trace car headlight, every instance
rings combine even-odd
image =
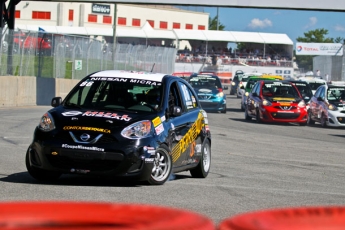
[[[224,97],[224,93],[222,92],[221,92],[216,95],[216,96],[221,98]]]
[[[234,87],[236,83],[234,82],[232,82],[232,84]]]
[[[121,135],[126,138],[133,139],[138,139],[147,137],[151,136],[151,121],[147,120],[142,121],[138,122],[137,122],[125,128],[121,131]]]
[[[306,105],[303,99],[302,102],[301,100],[298,104],[298,107],[302,108],[306,107]]]
[[[262,103],[263,103],[264,106],[271,106],[272,105],[271,102],[265,99],[264,99]]]
[[[249,92],[246,92],[245,95],[246,96],[248,97],[249,96]]]
[[[41,117],[38,127],[39,129],[45,132],[47,132],[51,131],[55,129],[55,125],[54,120],[50,113],[48,112],[46,113]]]
[[[335,105],[331,104],[329,104],[328,107],[328,109],[333,111],[337,111],[338,109]]]

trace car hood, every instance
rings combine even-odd
[[[103,110],[79,109],[67,109],[62,106],[60,106],[49,111],[54,118],[55,124],[58,128],[62,128],[66,126],[70,126],[106,129],[110,130],[127,126],[138,121],[145,120],[151,120],[157,117],[157,113],[131,113],[127,111]]]

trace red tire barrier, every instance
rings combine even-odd
[[[0,229],[22,230],[24,229],[29,230],[73,230],[108,230],[112,229],[121,230],[147,230],[145,229],[154,230],[215,230],[215,225],[210,219],[199,214],[183,210],[165,207],[135,204],[94,203],[90,202],[40,202],[10,202],[0,203]]]
[[[338,207],[340,206],[330,207],[301,207],[261,211],[245,213],[231,217],[222,221],[218,226],[217,230],[338,230],[345,229],[345,207]]]

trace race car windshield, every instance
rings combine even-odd
[[[326,83],[322,83],[310,82],[309,84],[312,90],[315,90],[320,86],[324,85]]]
[[[218,78],[211,76],[198,76],[194,77],[191,77],[189,81],[192,87],[197,88],[202,88],[217,89],[222,88],[221,85],[220,81]]]
[[[104,110],[128,110],[134,112],[151,112],[160,110],[162,99],[162,87],[160,82],[149,81],[133,79],[123,79],[123,81],[116,81],[102,78],[90,78],[82,83],[69,94],[64,102],[64,106],[70,108],[76,108]]]
[[[310,98],[311,98],[313,94],[311,89],[312,88],[308,87],[308,85],[301,83],[295,83],[295,85],[298,89],[300,93],[303,96],[301,97],[306,97],[306,96]]]
[[[291,100],[291,99],[296,101],[301,100],[301,99],[297,90],[290,84],[282,83],[278,82],[275,82],[271,83],[265,83],[262,89],[262,95],[267,99],[271,101],[277,101],[286,99],[287,100]]]
[[[340,102],[345,101],[345,87],[343,88],[344,87],[341,87],[337,88],[329,88],[327,91],[327,100],[331,102]]]

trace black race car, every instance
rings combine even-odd
[[[201,109],[198,97],[189,83],[178,77],[168,75],[142,72],[122,71],[113,71],[96,72],[82,79],[71,91],[63,101],[60,97],[52,98],[52,104],[53,108],[44,114],[34,132],[33,140],[27,151],[26,158],[26,166],[30,175],[39,181],[50,181],[58,179],[61,174],[71,174],[94,175],[115,177],[129,177],[156,185],[164,184],[172,172],[190,171],[193,177],[204,178],[208,175],[211,163],[211,136],[208,124],[207,113]]]

